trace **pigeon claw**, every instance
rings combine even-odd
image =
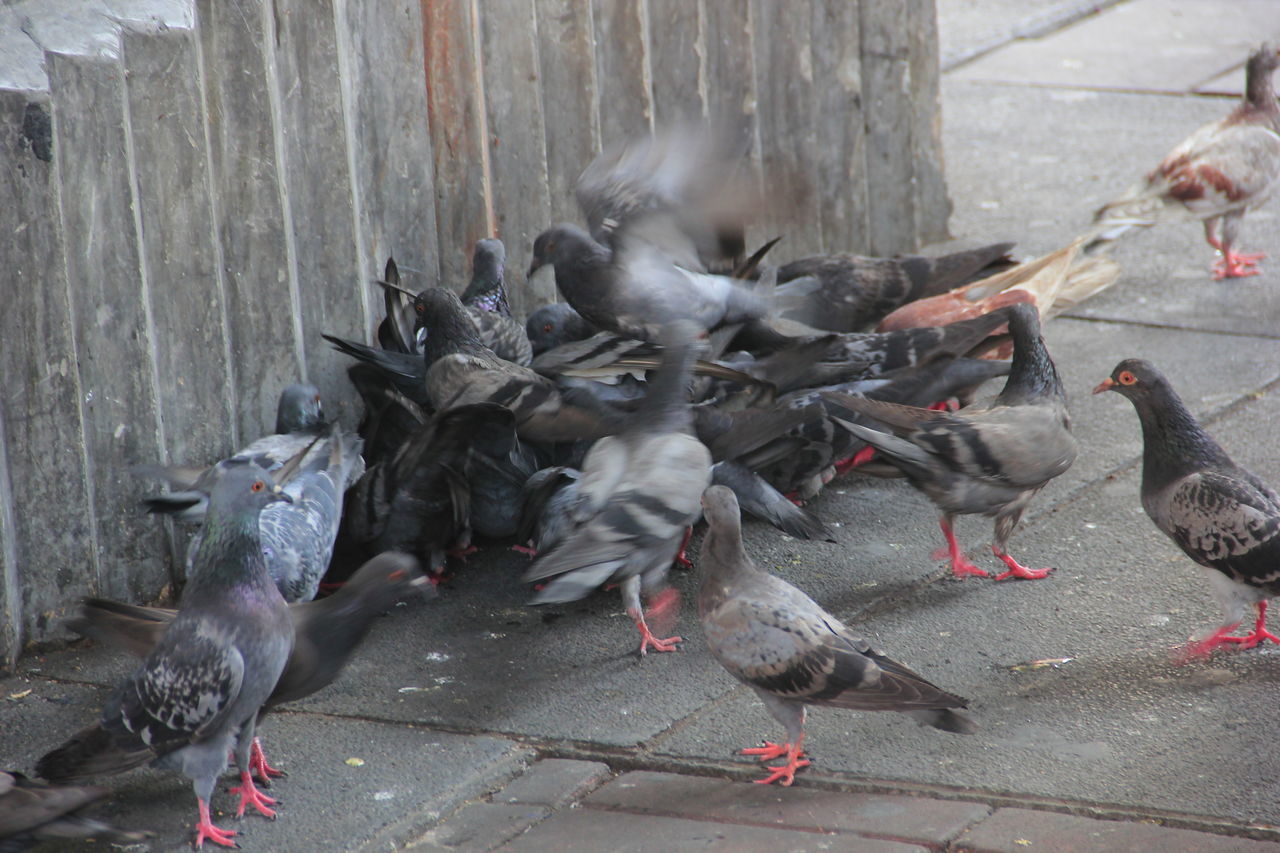
[[[740,751],[740,755],[747,755],[756,756],[762,761],[769,761],[785,756],[790,747],[790,744],[778,744],[768,741],[764,741],[760,747],[753,747],[745,748]]]
[[[869,462],[875,457],[875,449],[869,445],[861,449],[851,456],[845,459],[837,461],[834,466],[835,470],[837,476],[841,476],[856,468]]]
[[[1009,567],[1008,571],[995,576],[994,581],[1006,580],[1010,578],[1028,580],[1042,579],[1046,577],[1052,572],[1054,568],[1030,569],[1019,564],[1011,555],[1002,552],[993,545],[992,550],[995,555]]]
[[[655,636],[650,629],[642,613],[629,608],[628,612],[640,633],[639,656],[644,657],[650,647],[659,652],[676,652],[683,641],[682,637],[676,636],[660,639]],[[661,611],[664,607],[665,602],[659,601],[654,608]],[[674,589],[669,591],[675,593]]]
[[[259,738],[255,737],[252,743],[250,757],[250,770],[257,778],[260,784],[264,786],[269,786],[271,778],[275,778],[287,776],[285,771],[273,767],[268,763]]]
[[[537,549],[533,547],[517,544],[510,545],[510,550],[523,554],[532,559],[538,555]]]
[[[1231,278],[1239,278],[1260,275],[1261,271],[1256,266],[1257,262],[1267,257],[1265,253],[1236,253],[1228,251],[1214,263],[1214,280],[1220,280]]]
[[[239,849],[239,845],[233,840],[237,833],[233,830],[224,830],[214,825],[211,820],[208,803],[203,800],[198,800],[199,819],[196,828],[196,835],[193,846],[197,849],[201,849],[206,839],[221,846]]]
[[[940,526],[946,539],[946,546],[936,558],[942,558],[949,554],[952,572],[954,577],[961,580],[968,576],[988,577],[988,573],[974,564],[966,558],[956,538],[950,521],[945,516],[940,519]]]
[[[244,817],[247,805],[252,805],[261,815],[270,819],[274,819],[278,813],[269,806],[277,804],[277,800],[259,791],[254,783],[252,774],[247,771],[241,771],[241,784],[228,790],[230,794],[239,794],[240,800],[237,811],[237,818]]]
[[[768,761],[782,757],[786,758],[785,764],[768,767],[769,775],[761,779],[754,780],[756,784],[770,784],[777,782],[786,787],[793,784],[796,771],[811,764],[810,760],[803,757],[803,736],[794,744],[789,743],[781,745],[766,741],[761,747],[742,749],[741,754],[758,756],[761,761]]]

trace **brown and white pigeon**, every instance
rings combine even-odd
[[[967,707],[966,699],[944,691],[862,639],[796,587],[758,568],[746,553],[741,536],[739,507],[731,489],[713,485],[703,495],[702,506],[708,529],[700,551],[698,606],[702,627],[711,653],[733,676],[756,691],[773,717],[787,729],[787,742],[742,750],[742,754],[759,756],[762,761],[785,757],[784,765],[770,767],[770,774],[758,783],[791,785],[796,771],[809,764],[803,752],[806,705],[813,705],[857,710],[906,712],[925,725],[963,735],[976,731],[976,724],[958,709]]]
[[[1095,235],[1089,247],[1114,240],[1131,229],[1182,219],[1203,219],[1206,240],[1221,256],[1214,265],[1216,279],[1258,275],[1257,262],[1265,257],[1264,253],[1248,254],[1237,251],[1236,242],[1245,211],[1263,204],[1280,188],[1280,112],[1271,76],[1280,65],[1280,46],[1271,43],[1262,45],[1246,62],[1246,87],[1243,102],[1226,118],[1199,128],[1165,156],[1161,163],[1122,197],[1103,206],[1095,215]]]
[[[527,582],[547,581],[532,599],[531,604],[561,603],[578,600],[607,583],[619,583],[625,606],[641,634],[640,653],[675,651],[680,637],[658,639],[651,631],[639,599],[642,590],[651,601],[650,615],[668,613],[678,601],[678,594],[666,584],[666,575],[688,529],[698,518],[700,496],[710,481],[711,453],[694,435],[686,389],[696,352],[695,339],[698,329],[690,322],[670,324],[661,334],[664,351],[661,365],[644,399],[621,433],[596,441],[586,456],[569,516],[574,525],[558,546],[540,556],[524,576]]]
[[[288,500],[262,468],[248,462],[229,460],[218,464],[227,468],[213,486],[205,516],[204,537],[182,597],[178,616],[143,663],[109,698],[98,723],[77,733],[65,744],[42,757],[35,768],[40,776],[56,783],[72,783],[99,776],[120,773],[148,763],[180,771],[193,781],[199,812],[195,842],[197,849],[207,840],[233,847],[235,832],[218,828],[211,822],[209,802],[217,778],[226,767],[229,750],[233,749],[242,784],[231,791],[240,795],[238,815],[250,804],[265,817],[274,817],[273,801],[256,788],[249,763],[257,715],[278,682],[293,647],[294,631],[285,602],[268,572],[263,557],[257,516],[272,501]]]
[[[388,550],[365,563],[332,596],[289,605],[289,615],[295,631],[295,643],[280,679],[259,712],[258,719],[279,705],[308,697],[334,682],[371,627],[374,619],[417,589],[427,592],[432,589],[417,560],[406,554]],[[143,658],[149,655],[179,612],[172,609],[134,605],[91,597],[83,603],[80,615],[68,623],[68,627],[85,637],[103,642]],[[283,773],[269,765],[258,739],[254,739],[250,760],[252,772],[264,784]]]
[[[1212,650],[1230,643],[1247,650],[1264,641],[1280,642],[1280,638],[1264,628],[1268,599],[1280,594],[1280,496],[1253,474],[1235,464],[1217,442],[1196,422],[1168,381],[1151,363],[1137,358],[1121,361],[1093,393],[1112,390],[1130,399],[1136,410],[1143,430],[1144,445],[1141,502],[1150,519],[1194,561],[1204,567],[1224,615],[1222,624],[1207,635],[1192,639],[1180,652],[1180,658],[1207,657]],[[1243,620],[1246,606],[1256,607],[1256,620],[1252,632],[1242,637],[1231,635]]]
[[[952,412],[927,410],[838,394],[824,394],[825,400],[888,428],[888,432],[843,420],[841,424],[879,451],[942,510],[940,523],[947,540],[953,573],[958,577],[988,574],[965,558],[952,532],[955,515],[978,514],[996,517],[993,553],[1009,567],[995,580],[1044,578],[1051,569],[1027,569],[1006,552],[1007,541],[1032,497],[1048,482],[1066,471],[1076,459],[1077,445],[1071,433],[1064,389],[1043,341],[1035,308],[1019,303],[1009,308],[1009,326],[1014,345],[1012,366],[1005,387],[989,406]]]
[[[149,833],[122,830],[97,820],[79,814],[80,810],[103,798],[107,793],[103,788],[80,786],[52,786],[29,779],[21,773],[0,771],[0,851],[7,853],[23,850],[45,841],[65,842],[82,839],[93,839],[117,845],[129,845],[145,841]]]

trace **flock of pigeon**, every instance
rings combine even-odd
[[[137,669],[110,697],[98,721],[40,759],[35,771],[53,786],[0,774],[0,837],[38,837],[42,830],[128,840],[134,835],[75,818],[74,811],[102,794],[77,783],[147,764],[178,770],[193,781],[198,804],[195,844],[234,845],[235,832],[213,825],[208,801],[230,759],[239,772],[238,809],[274,818],[273,799],[262,790],[275,775],[256,734],[268,710],[318,691],[335,679],[379,613],[414,591],[430,592],[475,540],[513,542],[533,558],[524,576],[535,604],[569,602],[615,585],[639,633],[639,652],[671,652],[682,640],[665,634],[679,595],[666,581],[700,518],[708,525],[699,556],[698,613],[710,652],[733,676],[753,688],[786,732],[786,741],[743,751],[766,761],[781,759],[760,782],[790,784],[802,766],[806,706],[903,711],[942,731],[973,732],[965,703],[869,644],[797,588],[754,565],[740,538],[742,510],[798,538],[833,538],[805,507],[836,475],[904,476],[937,506],[955,578],[988,575],[961,551],[952,529],[957,515],[994,517],[993,555],[1006,567],[994,580],[1044,578],[1050,569],[1025,567],[1008,552],[1009,539],[1036,492],[1071,466],[1077,454],[1062,384],[1041,336],[1041,323],[1116,280],[1118,267],[1081,249],[1114,239],[1121,227],[1155,224],[1176,209],[1203,219],[1223,276],[1252,275],[1257,259],[1234,249],[1241,214],[1280,184],[1280,117],[1270,79],[1280,54],[1267,46],[1250,58],[1247,100],[1230,118],[1197,132],[1130,194],[1100,211],[1095,234],[1043,258],[1015,265],[1004,243],[938,258],[831,255],[768,266],[770,243],[748,256],[739,211],[752,205],[740,179],[742,152],[712,130],[680,128],[634,141],[602,154],[583,174],[576,189],[587,227],[557,225],[536,238],[530,273],[549,267],[566,302],[539,308],[522,325],[511,317],[504,287],[505,249],[496,239],[476,244],[473,279],[460,297],[443,287],[404,290],[393,261],[380,284],[386,308],[375,346],[329,337],[353,361],[348,372],[365,405],[358,436],[325,419],[315,387],[295,384],[281,394],[276,431],[210,468],[139,468],[168,486],[148,507],[196,527],[187,556],[187,580],[177,611],[91,598],[72,627],[142,659]],[[1223,645],[1280,641],[1264,627],[1267,598],[1280,593],[1280,496],[1231,460],[1201,427],[1154,365],[1130,358],[1098,386],[1131,399],[1145,435],[1142,504],[1156,525],[1208,572],[1225,614],[1222,625],[1182,649],[1200,657]],[[987,402],[973,403],[983,383],[1003,376],[1003,389]],[[1250,634],[1234,635],[1251,603],[1258,614]]]

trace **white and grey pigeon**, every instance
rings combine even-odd
[[[294,644],[294,630],[286,604],[267,571],[262,553],[258,515],[270,503],[287,499],[262,468],[245,461],[235,460],[219,463],[225,468],[212,489],[206,514],[204,539],[182,596],[178,616],[143,663],[109,698],[98,723],[74,735],[67,743],[40,758],[36,773],[55,783],[68,783],[123,772],[150,762],[181,772],[193,781],[199,812],[195,842],[197,849],[207,840],[233,847],[235,832],[218,828],[211,821],[209,803],[216,780],[227,765],[229,750],[233,750],[242,783],[231,791],[240,795],[239,816],[249,804],[265,817],[274,817],[273,800],[256,789],[249,760],[257,715],[279,680]]]
[[[879,451],[942,510],[940,523],[948,545],[954,576],[987,575],[964,556],[953,533],[954,515],[977,514],[996,517],[993,552],[1009,569],[995,578],[1037,579],[1045,577],[1051,569],[1027,569],[1006,552],[1008,539],[1034,495],[1052,479],[1067,471],[1077,456],[1077,444],[1071,432],[1065,392],[1040,333],[1039,315],[1033,306],[1023,303],[1009,307],[1009,327],[1015,350],[1006,386],[990,405],[951,412],[929,410],[840,394],[822,394],[827,401],[883,425],[889,431],[840,420],[841,425]]]
[[[651,647],[657,651],[675,651],[680,637],[658,639],[651,631],[639,599],[643,590],[650,602],[649,616],[665,618],[678,602],[678,593],[666,585],[666,577],[688,527],[698,519],[700,495],[710,481],[711,453],[692,433],[692,418],[685,392],[696,353],[694,324],[682,321],[665,328],[662,335],[663,361],[644,399],[621,433],[600,439],[592,446],[583,463],[576,500],[568,512],[574,526],[557,547],[540,555],[525,575],[526,582],[546,581],[531,601],[535,604],[574,602],[607,583],[620,583],[625,607],[641,634],[640,655]]]
[[[710,652],[728,672],[755,691],[775,719],[786,728],[787,742],[742,750],[742,754],[759,756],[760,760],[786,759],[758,783],[791,785],[796,771],[809,764],[803,752],[806,706],[813,705],[857,710],[906,712],[925,725],[963,735],[976,731],[976,723],[957,709],[968,707],[964,698],[944,691],[869,644],[793,585],[756,567],[742,543],[738,502],[729,488],[712,485],[703,496],[702,507],[708,527],[699,556],[698,612]]]
[[[1264,641],[1280,642],[1280,638],[1265,628],[1268,599],[1280,594],[1280,496],[1253,474],[1236,464],[1187,409],[1165,376],[1153,364],[1137,358],[1121,361],[1093,393],[1112,390],[1131,400],[1137,412],[1144,438],[1141,502],[1150,519],[1192,559],[1204,569],[1223,612],[1223,623],[1205,635],[1191,640],[1178,654],[1182,660],[1208,656],[1212,650],[1230,643],[1247,650]],[[1231,635],[1243,620],[1246,606],[1256,607],[1256,621],[1251,632],[1242,637]]]

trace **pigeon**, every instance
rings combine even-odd
[[[785,757],[785,764],[775,767],[757,783],[791,785],[797,770],[809,764],[803,753],[806,705],[814,705],[859,710],[898,711],[910,714],[922,724],[953,733],[970,734],[977,725],[959,709],[967,707],[967,700],[942,690],[858,636],[799,589],[757,567],[746,553],[741,536],[739,507],[732,490],[718,485],[708,488],[701,501],[708,528],[700,550],[697,604],[702,627],[711,655],[733,676],[753,689],[787,733],[787,742],[742,750],[742,754],[758,756],[763,762]]]
[[[527,582],[546,582],[531,600],[534,605],[576,601],[606,583],[619,583],[626,610],[641,634],[639,652],[643,657],[650,647],[659,652],[675,651],[680,637],[660,639],[652,633],[639,599],[643,590],[651,601],[650,617],[666,615],[678,602],[678,594],[664,583],[668,570],[690,526],[699,518],[699,497],[710,481],[711,453],[692,434],[692,417],[684,393],[696,355],[694,323],[671,323],[662,333],[663,362],[642,404],[618,435],[602,438],[591,447],[583,464],[577,498],[568,513],[575,526],[554,549],[540,555],[524,576]]]
[[[211,822],[209,804],[215,781],[227,764],[228,751],[233,748],[242,783],[231,791],[240,795],[238,816],[250,805],[265,817],[274,817],[273,800],[256,789],[249,762],[257,714],[279,680],[294,644],[294,630],[288,616],[288,607],[268,573],[262,553],[258,516],[269,503],[289,499],[261,468],[244,460],[228,460],[210,495],[205,520],[205,534],[174,621],[139,668],[109,698],[99,721],[39,760],[36,773],[54,783],[74,783],[92,777],[123,772],[149,762],[180,771],[193,781],[199,812],[195,842],[198,849],[206,839],[223,846],[234,846],[234,831],[220,829]]]
[[[285,387],[278,400],[275,433],[260,438],[235,453],[232,458],[247,459],[271,472],[276,470],[305,450],[308,459],[326,454],[329,449],[316,441],[329,427],[324,415],[319,390],[312,384],[296,383]],[[131,469],[135,474],[168,483],[170,491],[145,498],[144,504],[150,512],[168,515],[186,523],[201,523],[212,479],[218,476],[215,466],[196,468],[179,466],[139,465]]]
[[[258,714],[259,726],[264,715],[279,705],[308,697],[334,682],[377,618],[416,589],[425,593],[432,590],[416,559],[404,553],[387,551],[366,562],[331,597],[289,605],[289,616],[295,632],[295,643],[280,678]],[[171,609],[141,606],[90,597],[83,603],[80,616],[70,621],[67,626],[81,635],[145,658],[159,642],[178,612]],[[272,776],[285,775],[268,763],[258,738],[254,738],[250,759],[252,773],[265,785]]]
[[[1280,594],[1280,496],[1255,475],[1234,463],[1222,447],[1204,430],[1183,403],[1165,376],[1151,363],[1137,358],[1121,361],[1093,393],[1112,390],[1131,400],[1142,427],[1144,444],[1141,498],[1144,510],[1159,529],[1168,536],[1195,562],[1204,568],[1224,616],[1222,624],[1207,635],[1192,639],[1179,653],[1182,660],[1208,656],[1216,648],[1231,643],[1248,650],[1265,641],[1280,642],[1280,638],[1265,628],[1268,599]],[[1256,608],[1256,621],[1252,632],[1243,637],[1232,636],[1249,604]]]
[[[768,522],[790,536],[801,539],[814,539],[835,542],[835,536],[824,522],[802,507],[797,505],[776,489],[760,475],[741,463],[727,459],[712,466],[712,483],[730,488],[744,510],[754,516]]]
[[[523,508],[517,539],[522,542],[513,548],[532,557],[555,548],[575,525],[569,513],[577,502],[582,474],[579,470],[566,466],[551,466],[537,471],[529,477],[522,490]]]
[[[933,258],[912,255],[889,258],[876,258],[847,254],[820,255],[791,262],[778,268],[775,308],[777,313],[819,329],[840,332],[855,332],[877,322],[901,305],[947,291],[979,276],[984,277],[1013,264],[1008,255],[1013,243],[999,243]]]
[[[91,839],[122,845],[144,842],[150,833],[123,830],[77,813],[83,808],[103,798],[107,791],[97,787],[75,786],[50,786],[30,779],[15,771],[0,771],[0,852],[20,851],[45,841],[58,841],[65,843],[70,840]]]
[[[504,282],[505,248],[500,240],[489,238],[478,240],[474,247],[472,279],[459,299],[467,309],[476,325],[481,341],[501,358],[526,366],[531,362],[533,355],[531,344],[523,326],[512,318]]]
[[[437,410],[473,403],[492,402],[505,406],[514,414],[518,433],[523,439],[539,442],[571,441],[599,437],[617,431],[621,425],[620,415],[586,395],[562,394],[554,382],[531,369],[500,358],[481,342],[458,297],[442,288],[428,288],[416,296],[415,305],[420,326],[426,334],[424,345],[427,393]]]
[[[1206,240],[1220,255],[1214,266],[1214,279],[1245,277],[1259,274],[1256,263],[1266,255],[1238,252],[1236,242],[1245,211],[1262,205],[1280,189],[1280,109],[1271,77],[1280,64],[1280,46],[1269,42],[1250,55],[1246,64],[1246,85],[1243,102],[1224,119],[1199,128],[1167,154],[1160,164],[1122,196],[1097,210],[1090,249],[1110,241],[1135,228],[1145,228],[1170,220],[1202,219]]]
[[[1032,497],[1048,482],[1066,471],[1076,459],[1077,447],[1071,432],[1064,389],[1041,337],[1037,311],[1030,305],[1018,304],[1009,309],[1009,325],[1014,344],[1013,361],[1005,387],[989,406],[955,412],[935,411],[836,394],[823,394],[828,402],[884,425],[889,432],[846,421],[841,422],[849,431],[878,450],[942,510],[940,523],[948,544],[952,571],[957,578],[988,574],[967,560],[952,533],[955,514],[996,516],[993,552],[1009,569],[995,578],[1042,579],[1051,569],[1027,569],[1006,552],[1007,541]]]
[[[565,344],[586,339],[596,334],[599,330],[587,323],[568,303],[558,302],[539,307],[528,315],[525,328],[534,357]]]

